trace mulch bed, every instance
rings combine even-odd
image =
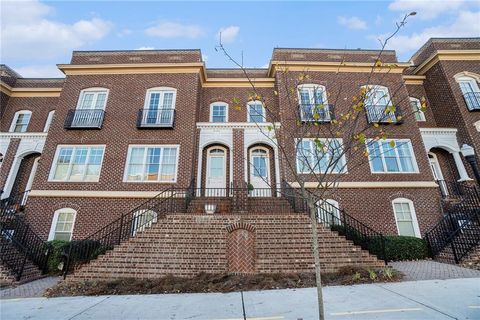
[[[44,296],[51,297],[87,295],[85,296],[108,295],[141,294],[186,293],[228,292],[256,290],[315,287],[315,273],[283,274],[259,274],[247,275],[225,274],[213,274],[201,273],[191,278],[183,278],[170,275],[161,278],[151,279],[138,279],[128,278],[105,281],[64,281],[51,288],[47,289]],[[403,274],[389,268],[370,270],[351,266],[343,268],[336,274],[322,274],[322,285],[344,285],[379,282],[394,282],[402,280]]]

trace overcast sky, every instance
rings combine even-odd
[[[0,45],[1,63],[5,63],[25,77],[54,77],[63,76],[54,65],[69,62],[72,50],[117,50],[190,48],[201,49],[207,67],[234,67],[221,53],[215,51],[220,30],[225,45],[231,54],[240,59],[243,51],[244,65],[250,67],[263,67],[267,65],[274,47],[328,48],[350,48],[379,49],[378,39],[394,31],[396,22],[406,13],[413,11],[418,12],[390,43],[389,48],[396,50],[400,61],[408,61],[412,54],[430,37],[480,37],[480,0],[439,0],[417,1],[405,0],[383,1],[252,2],[170,2],[150,1],[146,2],[112,1],[0,1],[1,39]]]

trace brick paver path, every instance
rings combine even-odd
[[[437,279],[441,280],[459,278],[480,278],[480,271],[461,267],[455,265],[426,260],[420,261],[391,262],[388,264],[395,269],[405,274],[404,280],[433,280]]]
[[[58,283],[61,279],[61,277],[47,277],[19,285],[15,287],[2,289],[0,291],[0,299],[23,298],[37,297],[41,297],[46,289],[53,286]]]

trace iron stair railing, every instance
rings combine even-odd
[[[161,193],[122,215],[118,218],[84,239],[71,241],[64,253],[65,264],[64,265],[64,279],[69,272],[74,270],[112,249],[116,246],[134,237],[157,221],[157,219],[168,213],[186,212],[187,201],[191,196],[189,193],[190,188],[170,188],[161,192]]]
[[[385,238],[383,234],[373,229],[345,212],[345,210],[341,210],[330,204],[328,204],[333,210],[327,210],[323,207],[317,204],[316,215],[317,220],[334,231],[336,231],[347,239],[352,241],[357,245],[382,259],[387,262],[385,246]],[[290,204],[296,213],[302,213],[307,214],[309,213],[307,201],[300,196],[297,190],[293,189],[286,181],[282,181],[282,187],[284,196]],[[317,203],[322,200],[318,199]],[[334,214],[338,212],[338,215]]]
[[[31,190],[29,190],[13,195],[11,195],[7,198],[0,200],[0,218],[3,218],[9,216],[13,216],[24,209],[28,195],[30,191]]]
[[[449,187],[447,196],[453,196],[458,198],[461,202],[449,207],[445,204],[445,215],[440,221],[425,234],[424,238],[426,239],[430,254],[434,258],[438,256],[445,250],[451,250],[453,257],[453,262],[457,264],[472,250],[480,243],[480,191],[476,186],[460,185],[451,188],[451,183],[446,183]],[[440,190],[444,192],[445,188]]]
[[[16,217],[1,222],[1,237],[0,246],[1,252],[0,256],[2,261],[11,271],[14,274],[17,281],[21,279],[27,259],[34,263],[42,272],[44,274],[48,272],[48,266],[47,264],[50,252],[47,243],[40,238],[23,219],[22,217],[16,216]]]

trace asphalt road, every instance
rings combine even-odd
[[[421,320],[436,319],[480,319],[480,278],[465,279],[435,280],[405,282],[399,283],[328,287],[324,291],[327,319],[343,320],[352,319],[417,319]],[[19,319],[116,319],[158,319],[162,320],[185,319],[226,320],[243,319],[243,313],[240,293],[211,293],[205,294],[128,295],[122,296],[75,297],[49,299],[43,298],[9,299],[0,301],[0,315],[2,320]],[[272,320],[291,319],[296,320],[317,319],[316,293],[315,288],[295,289],[244,292],[244,297],[247,320]]]

